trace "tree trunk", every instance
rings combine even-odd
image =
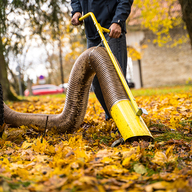
[[[192,47],[192,0],[179,0],[180,6],[181,4],[183,19],[186,24],[187,30],[190,38],[191,44]]]
[[[32,81],[31,78],[30,80],[28,76],[27,83],[27,87],[29,91],[29,96],[32,96],[33,95],[32,90]]]
[[[15,82],[10,82],[11,85],[14,89],[17,95],[19,95],[19,86],[18,79],[11,69],[10,69],[8,65],[7,68],[9,72],[10,73],[12,78],[14,81]]]
[[[4,52],[4,50],[1,37],[0,38],[0,82],[2,86],[3,90],[3,97],[5,101],[8,100],[18,100],[13,94],[10,90],[10,87],[9,82],[7,76],[7,66],[3,52]]]

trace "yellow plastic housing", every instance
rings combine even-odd
[[[121,100],[113,105],[111,108],[111,115],[117,126],[124,140],[124,141],[134,139],[134,140],[137,139],[137,140],[142,139],[150,141],[154,140],[151,134],[143,120],[140,116],[135,115],[135,113],[132,108],[131,104],[129,100]]]

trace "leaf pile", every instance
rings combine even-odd
[[[105,121],[105,117],[104,112],[95,98],[90,98],[89,103],[84,121],[79,129],[73,134],[58,134],[54,131],[48,131],[45,135],[34,126],[27,127],[23,126],[19,128],[10,128],[7,124],[3,137],[0,141],[0,191],[10,191],[17,192],[22,191],[31,192],[39,191],[48,192],[56,191],[72,192],[76,191],[105,192],[115,191],[122,192],[126,191],[151,192],[190,192],[192,188],[192,93],[184,93],[182,94],[169,94],[158,96],[147,96],[135,97],[139,106],[147,109],[149,115],[143,115],[144,120],[151,131],[155,139],[153,143],[143,141],[124,144],[114,148],[110,147],[113,142],[120,137],[117,131],[116,126],[113,120]],[[30,102],[24,102],[8,103],[9,107],[20,112],[41,113],[56,114],[62,111],[64,104],[64,98],[45,98],[32,97]]]

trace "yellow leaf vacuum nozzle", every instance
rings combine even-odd
[[[103,33],[104,32],[108,33],[111,31],[110,30],[103,27],[98,23],[96,18],[94,14],[91,11],[80,18],[79,17],[79,21],[82,21],[88,17],[91,16],[91,17],[100,36],[103,43],[112,62],[118,75],[121,82],[126,92],[129,99],[116,101],[116,103],[111,107],[109,111],[119,130],[125,142],[127,140],[129,141],[142,139],[150,141],[154,139],[153,138],[151,134],[143,120],[141,116],[144,112],[146,115],[146,110],[139,108],[138,107],[134,98],[130,90],[118,64],[109,46]]]

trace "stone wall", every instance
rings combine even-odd
[[[141,64],[142,74],[143,86],[146,87],[154,87],[172,85],[185,84],[187,80],[192,79],[192,50],[190,45],[189,42],[172,48],[168,48],[167,46],[159,47],[157,44],[153,44],[152,41],[154,38],[153,34],[151,32],[147,31],[148,32],[144,32],[144,36],[143,40],[139,42],[141,46],[142,45],[147,45],[147,49],[146,47],[141,53],[142,55]],[[173,36],[180,33],[184,32],[180,30],[173,30],[172,33]],[[134,35],[134,32],[130,32],[128,33],[133,33]],[[129,42],[126,43],[129,45]],[[149,41],[150,38],[150,43]]]

